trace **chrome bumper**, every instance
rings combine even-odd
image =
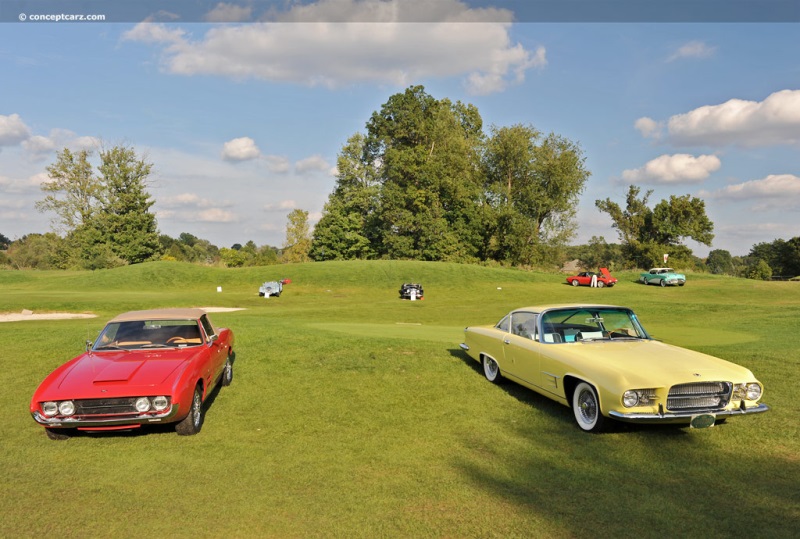
[[[468,345],[465,343],[460,343],[460,345],[459,345],[462,350],[467,351],[470,349]]]
[[[663,413],[625,413],[614,411],[609,411],[609,416],[617,421],[636,423],[685,423],[690,422],[693,417],[702,414],[708,414],[720,418],[743,415],[747,415],[766,412],[770,409],[766,404],[759,404],[751,408],[742,407],[715,411],[705,411],[701,410],[697,411],[671,413],[667,412]]]
[[[41,425],[50,428],[69,428],[86,429],[110,427],[119,427],[129,425],[134,426],[155,423],[167,423],[178,414],[179,409],[179,405],[174,405],[168,410],[159,414],[141,414],[137,415],[127,414],[123,417],[90,418],[86,419],[74,417],[70,418],[46,417],[37,410],[32,413],[33,419]]]

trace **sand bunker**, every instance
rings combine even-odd
[[[54,312],[48,313],[35,313],[29,310],[24,310],[19,313],[0,313],[0,322],[8,322],[34,320],[48,320],[69,319],[96,318],[97,314],[77,313]],[[242,308],[206,307],[201,308],[208,312],[225,312],[245,310]]]

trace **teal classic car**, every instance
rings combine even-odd
[[[684,286],[686,279],[685,274],[676,273],[674,269],[670,268],[652,268],[648,272],[640,274],[639,281],[644,284],[656,284],[665,287],[669,285],[673,285]]]

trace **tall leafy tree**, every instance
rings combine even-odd
[[[349,138],[338,157],[337,166],[338,173],[335,187],[323,209],[323,215],[314,228],[312,245],[310,255],[314,260],[351,259],[355,258],[364,259],[373,258],[377,252],[372,242],[377,238],[374,230],[379,194],[379,185],[376,166],[364,160],[365,138],[363,134],[357,133]]]
[[[295,209],[290,212],[287,217],[286,236],[283,253],[283,261],[288,263],[297,262],[307,262],[309,259],[309,253],[311,245],[310,227],[308,221],[308,212],[300,209]]]
[[[137,157],[133,149],[123,146],[117,146],[100,152],[99,174],[95,174],[89,160],[90,152],[82,151],[74,154],[66,148],[59,153],[55,163],[47,168],[50,180],[41,187],[46,196],[35,204],[38,210],[55,212],[54,228],[63,233],[71,250],[72,266],[95,269],[145,261],[161,253],[155,217],[149,210],[154,203],[145,188],[153,165]]]
[[[135,264],[152,258],[160,254],[160,246],[155,215],[150,210],[154,202],[147,190],[147,182],[153,165],[142,158],[138,158],[131,147],[117,146],[101,152],[101,164],[99,168],[104,188],[102,195],[101,210],[96,221],[104,233],[104,241],[115,255],[128,263]]]
[[[563,245],[574,236],[575,226],[574,219],[577,203],[590,173],[585,167],[585,158],[579,145],[554,133],[544,136],[535,128],[518,124],[510,127],[493,127],[486,145],[483,164],[486,175],[486,189],[488,202],[495,209],[494,257],[516,263],[542,262],[547,256],[544,251],[552,246]]]
[[[66,148],[57,154],[56,162],[46,168],[50,180],[41,184],[41,189],[46,195],[44,199],[35,203],[36,209],[41,212],[52,212],[56,215],[52,220],[53,228],[59,232],[70,232],[87,223],[97,210],[103,188],[101,179],[95,176],[89,159],[92,153],[85,149],[75,153]]]
[[[481,182],[477,161],[481,138],[482,121],[475,107],[446,100],[438,100],[427,94],[422,86],[413,86],[402,93],[393,95],[368,121],[364,162],[377,164],[381,188],[376,220],[376,247],[381,255],[393,258],[411,258],[427,260],[471,260],[478,254],[481,224],[475,209],[481,194]]]
[[[639,187],[630,184],[626,198],[626,208],[622,209],[617,203],[608,199],[595,201],[595,205],[601,211],[609,214],[615,227],[618,231],[626,257],[639,266],[649,266],[658,263],[664,253],[669,253],[673,260],[680,259],[689,263],[692,257],[690,249],[683,244],[687,237],[706,245],[711,245],[713,238],[713,223],[706,217],[704,200],[687,195],[678,197],[673,195],[667,200],[662,200],[652,209],[647,205],[652,189],[639,197],[641,191]]]

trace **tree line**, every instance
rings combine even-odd
[[[683,242],[688,238],[711,247],[714,224],[706,217],[704,200],[689,195],[673,196],[650,206],[651,192],[630,185],[624,206],[610,199],[594,201],[598,210],[608,214],[619,236],[619,245],[596,236],[585,246],[569,246],[576,232],[575,212],[589,176],[581,145],[555,133],[544,134],[531,125],[491,126],[486,133],[476,106],[432,97],[419,85],[391,96],[367,121],[365,132],[352,134],[338,155],[336,182],[312,234],[306,210],[295,209],[287,216],[286,239],[282,249],[249,242],[221,248],[185,232],[175,239],[159,233],[147,184],[153,165],[125,145],[99,151],[99,166],[90,165],[91,152],[62,150],[47,171],[50,181],[42,184],[44,198],[36,203],[37,210],[52,214],[52,233],[31,234],[12,242],[0,233],[0,264],[20,268],[59,269],[99,269],[163,259],[238,267],[288,262],[380,258],[483,263],[555,269],[575,257],[587,268],[605,266],[616,269],[657,266],[667,252],[672,266],[764,279],[774,274],[800,275],[800,238],[756,245],[748,258],[738,260],[725,251],[713,250],[706,261],[699,260]]]

